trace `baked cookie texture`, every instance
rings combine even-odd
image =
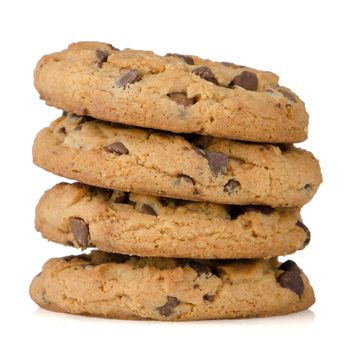
[[[94,251],[89,255],[73,256],[50,260],[45,264],[41,273],[33,279],[30,289],[30,295],[37,304],[46,309],[75,314],[126,319],[147,319],[176,321],[210,319],[219,319],[281,315],[306,309],[314,303],[314,294],[307,278],[295,263],[291,261],[280,264],[277,259],[265,260],[196,260],[149,258],[140,258]]]
[[[250,258],[268,258],[292,253],[308,244],[310,240],[310,232],[300,219],[300,208],[274,208],[262,206],[232,206],[201,202],[190,202],[101,189],[77,183],[73,184],[60,183],[46,192],[37,204],[35,225],[45,238],[51,241],[84,249],[88,247],[96,247],[102,251],[142,256],[174,257],[203,259]]]
[[[35,70],[35,85],[41,97],[49,105],[81,115],[90,115],[97,118],[120,123],[175,132],[195,133],[229,139],[276,143],[290,143],[302,141],[307,138],[308,117],[304,104],[297,95],[287,88],[278,85],[278,78],[275,74],[233,64],[226,62],[214,62],[191,55],[168,54],[164,57],[157,55],[152,52],[128,49],[121,51],[108,44],[95,42],[82,42],[71,44],[66,50],[48,55],[40,59]]]
[[[33,159],[35,164],[53,173],[91,185],[123,191],[191,200],[243,205],[252,204],[276,207],[300,207],[311,200],[322,180],[319,164],[311,153],[290,145],[275,145],[248,143],[190,134],[185,137],[168,133],[161,133],[151,130],[132,128],[104,122],[95,119],[68,114],[54,121],[49,128],[45,128],[37,135],[33,148]]]

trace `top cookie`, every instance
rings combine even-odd
[[[308,115],[303,102],[290,90],[278,85],[278,78],[275,74],[225,62],[221,63],[202,59],[196,56],[187,56],[176,54],[168,54],[164,57],[156,55],[152,52],[127,49],[120,51],[109,44],[94,42],[81,42],[70,45],[66,50],[45,56],[39,61],[35,70],[35,85],[40,95],[48,104],[73,113],[126,124],[175,132],[196,133],[231,139],[262,142],[289,143],[302,141],[307,138]]]

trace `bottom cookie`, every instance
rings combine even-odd
[[[45,264],[41,273],[34,278],[30,287],[31,298],[40,306],[49,310],[84,315],[125,319],[146,319],[180,321],[189,320],[222,319],[269,316],[286,314],[306,309],[314,303],[314,294],[307,278],[294,262],[290,261],[280,264],[277,259],[263,260],[200,260],[153,258],[144,258],[93,251],[89,254],[51,259]]]

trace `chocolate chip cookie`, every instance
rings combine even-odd
[[[75,314],[125,319],[146,319],[180,321],[189,320],[238,318],[287,314],[309,308],[314,302],[314,294],[307,278],[295,263],[289,260],[281,265],[276,259],[266,260],[197,260],[154,258],[142,258],[94,251],[90,254],[49,260],[44,266],[42,272],[33,279],[30,289],[30,295],[37,304],[49,310]]]
[[[132,50],[128,49],[121,51],[108,44],[93,42],[81,42],[70,45],[66,50],[45,56],[38,62],[35,72],[35,85],[41,97],[47,104],[81,115],[90,115],[96,118],[137,126],[186,133],[196,133],[229,139],[276,143],[289,143],[303,141],[307,138],[308,116],[304,104],[297,95],[287,88],[278,85],[278,77],[274,74],[226,62],[214,62],[191,55],[168,54],[163,57],[148,51]]]
[[[201,202],[192,202],[162,198],[102,189],[77,183],[73,184],[60,183],[46,192],[40,200],[36,210],[36,228],[49,240],[66,245],[70,245],[79,248],[96,247],[102,251],[144,256],[173,257],[209,259],[238,258],[268,258],[281,255],[286,255],[304,247],[310,240],[310,232],[300,219],[300,210],[296,208],[283,208],[275,209],[264,206],[232,206]]]
[[[33,149],[34,162],[39,166],[56,174],[95,186],[131,192],[191,200],[243,205],[252,204],[276,207],[301,206],[312,198],[322,180],[318,162],[311,153],[288,145],[272,145],[240,142],[190,134],[184,136],[131,127],[127,127],[86,117],[69,114],[63,116],[41,131],[36,138]]]

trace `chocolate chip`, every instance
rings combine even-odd
[[[115,80],[115,85],[118,87],[124,87],[130,84],[140,81],[142,78],[142,74],[140,70],[136,69],[132,69],[130,70]]]
[[[206,293],[203,297],[204,300],[209,302],[213,302],[215,298],[215,295],[207,294]]]
[[[96,49],[96,54],[98,67],[100,67],[100,69],[103,65],[103,63],[107,62],[107,61],[109,54],[106,52],[98,49],[97,51]]]
[[[150,206],[146,204],[142,204],[140,208],[140,212],[145,214],[150,215],[157,216],[157,214],[155,210]]]
[[[183,59],[186,63],[190,65],[194,65],[194,61],[192,57],[190,56],[184,55],[173,53],[168,53],[164,56],[169,57],[177,57]]]
[[[226,61],[220,63],[223,64],[225,66],[233,68],[237,68],[238,66],[236,64],[229,62],[224,62]]]
[[[258,80],[257,75],[253,73],[248,71],[243,71],[242,73],[237,76],[232,80],[228,86],[229,87],[233,87],[236,85],[241,87],[247,90],[256,91],[258,87]]]
[[[215,76],[210,68],[206,66],[201,66],[196,68],[191,72],[203,79],[218,85],[218,82]]]
[[[167,95],[171,100],[175,102],[179,105],[186,107],[190,106],[196,103],[195,98],[188,98],[185,93],[177,92],[173,93],[170,93]]]
[[[202,263],[198,261],[193,260],[188,263],[191,268],[196,271],[198,275],[204,274],[208,277],[212,275],[214,275],[218,276],[218,272],[217,268],[213,265],[214,266],[209,266],[208,264]]]
[[[66,242],[67,247],[68,246],[69,246],[73,247],[74,245],[74,243],[72,241],[68,240]]]
[[[125,147],[123,143],[119,142],[115,142],[105,147],[106,150],[112,153],[114,153],[119,156],[129,154],[129,150]]]
[[[291,260],[287,260],[278,267],[279,270],[288,271],[293,271],[299,273],[300,273],[300,269],[297,264],[293,261]]]
[[[294,95],[288,91],[283,89],[278,89],[279,92],[286,98],[292,102],[296,102],[296,99]]]
[[[66,135],[67,134],[66,129],[65,127],[61,127],[58,131],[58,132],[63,134]]]
[[[307,191],[312,189],[312,185],[311,184],[307,184],[302,188],[306,190],[307,190]]]
[[[220,152],[214,152],[201,149],[197,147],[195,150],[198,154],[206,158],[208,162],[209,167],[214,176],[216,176],[219,174],[223,174],[226,172],[229,158],[228,157],[228,156]]]
[[[181,174],[177,176],[177,179],[181,181],[182,180],[183,180],[188,183],[194,185],[195,183],[195,182],[190,176],[182,174]]]
[[[277,281],[283,288],[287,288],[291,290],[296,293],[299,297],[301,297],[304,291],[304,284],[300,274],[301,272],[299,268],[296,263],[291,260],[287,260],[287,261],[279,266],[279,270],[283,270],[284,272],[278,276]]]
[[[195,283],[193,286],[193,289],[198,289],[199,288],[199,284]]]
[[[304,230],[306,234],[306,238],[304,242],[304,247],[305,247],[310,243],[311,237],[311,233],[307,226],[303,223],[300,221],[299,221],[295,224],[300,227]]]
[[[241,187],[240,182],[234,179],[230,179],[226,184],[223,191],[227,193],[231,193],[235,191],[237,189]]]
[[[78,243],[82,248],[86,248],[88,246],[89,240],[89,229],[88,224],[86,224],[84,220],[80,218],[71,218],[70,221],[70,228],[74,236]]]
[[[175,307],[176,307],[181,303],[176,297],[168,296],[167,297],[167,301],[163,306],[156,308],[160,315],[165,316],[170,316],[173,312]]]

